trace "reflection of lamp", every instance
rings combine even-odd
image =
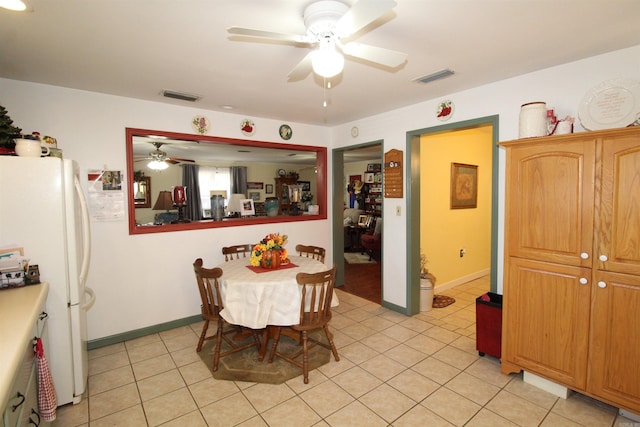
[[[171,222],[172,224],[185,223],[191,222],[189,219],[184,218],[184,212],[183,210],[186,204],[186,186],[175,186],[172,193],[174,205],[178,207],[178,219]]]
[[[289,198],[292,203],[292,210],[291,215],[298,215],[299,213],[298,206],[298,202],[301,201],[303,189],[303,184],[294,184],[288,186],[289,192]]]
[[[230,195],[232,196],[229,199],[228,206],[228,210],[231,215],[230,216],[234,217],[238,216],[241,211],[241,201],[246,198],[244,194],[239,194],[235,193]]]
[[[173,204],[171,196],[171,192],[167,191],[160,191],[157,199],[152,209],[153,210],[166,210],[168,214],[168,212],[173,208]]]
[[[335,43],[329,38],[321,39],[319,49],[313,52],[312,53],[312,65],[313,71],[321,77],[330,78],[342,72],[344,65],[344,58],[341,53],[338,52],[335,47]]]
[[[148,168],[155,170],[164,170],[168,168],[169,166],[166,162],[162,161],[155,160],[151,160],[147,165]]]

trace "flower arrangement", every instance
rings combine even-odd
[[[268,251],[279,251],[280,255],[280,261],[286,260],[288,256],[287,250],[284,246],[287,240],[287,236],[276,233],[271,233],[266,236],[257,244],[253,248],[250,258],[250,264],[253,266],[258,266],[263,265],[265,267],[272,267],[272,259],[265,260],[264,254]],[[277,262],[278,266],[281,262]]]
[[[301,198],[302,202],[311,202],[313,199],[313,195],[309,192],[303,192],[302,196]]]

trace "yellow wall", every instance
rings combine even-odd
[[[437,278],[436,287],[490,268],[491,248],[492,126],[488,126],[421,136],[420,149],[421,226],[420,235],[421,250],[427,255],[429,271]],[[478,192],[477,209],[450,209],[450,186],[451,162],[478,165]],[[467,249],[464,257],[460,259],[459,252],[461,248]]]

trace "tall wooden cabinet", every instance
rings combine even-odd
[[[289,195],[289,185],[293,185],[297,183],[297,178],[293,177],[279,177],[274,179],[275,183],[275,190],[279,203],[278,211],[278,215],[289,214],[291,213],[293,206],[290,200]]]
[[[640,412],[640,365],[637,361],[640,353],[640,127],[559,136],[524,139],[501,143],[506,149],[505,272],[504,276],[502,366],[503,373],[517,372],[523,369],[633,412]]]

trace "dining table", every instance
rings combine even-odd
[[[302,294],[296,279],[298,272],[315,273],[330,270],[325,264],[310,257],[289,255],[289,262],[275,269],[269,269],[251,266],[248,258],[241,258],[225,262],[217,266],[223,270],[222,276],[219,280],[223,309],[220,314],[227,322],[256,330],[265,329],[259,355],[259,360],[264,359],[270,329],[275,326],[289,326],[298,324],[300,320],[300,311]],[[336,307],[340,303],[334,290],[331,306]]]

